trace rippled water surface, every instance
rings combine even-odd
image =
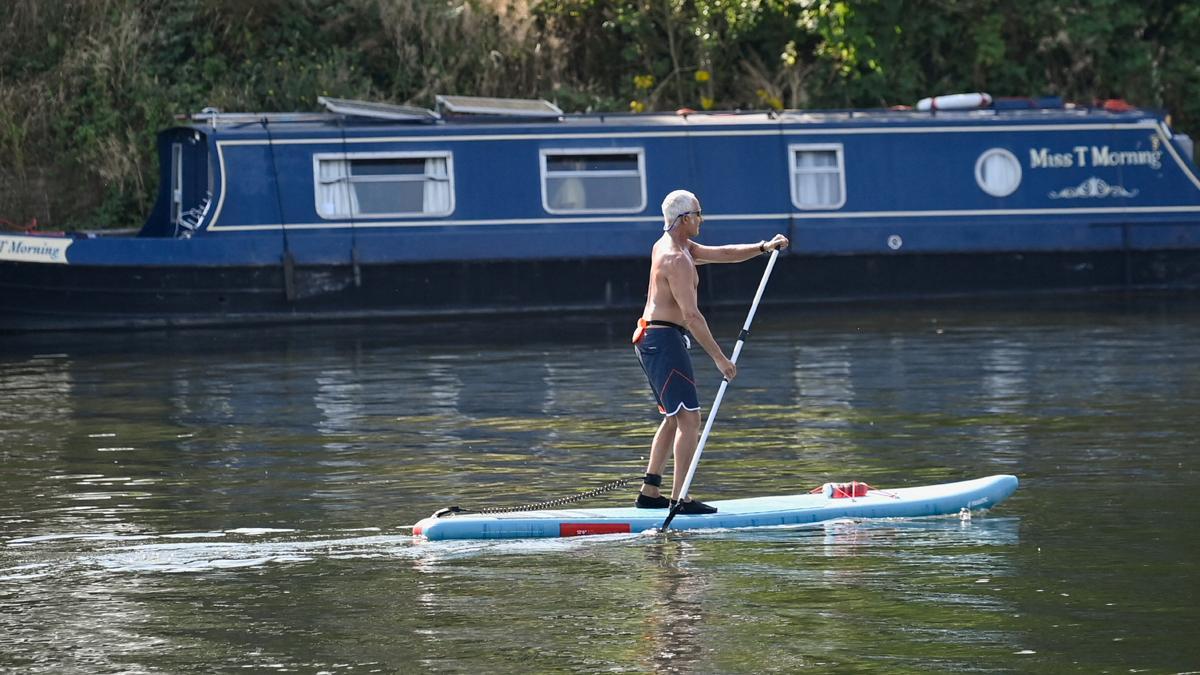
[[[861,480],[889,488],[1013,472],[1023,481],[1014,498],[966,523],[955,518],[829,523],[801,528],[591,537],[535,542],[417,542],[405,527],[442,506],[508,506],[576,493],[641,472],[656,416],[628,342],[629,322],[571,317],[556,321],[362,325],[0,338],[0,671],[25,672],[820,672],[1179,672],[1200,670],[1200,500],[1196,497],[1200,401],[1200,303],[1194,298],[1137,298],[1110,301],[821,309],[763,308],[697,474],[694,493],[704,499],[802,492],[828,480]],[[703,400],[711,399],[719,379],[710,362],[695,349]],[[743,316],[711,316],[713,329],[729,349]],[[625,505],[634,491],[625,487],[588,503]]]

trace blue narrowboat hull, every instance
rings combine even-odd
[[[391,319],[567,312],[639,312],[645,300],[646,259],[628,259],[470,262],[391,265],[373,264],[348,265],[292,266],[290,285],[286,265],[223,268],[27,266],[0,265],[0,331],[143,328],[316,321]],[[888,256],[783,256],[776,268],[765,304],[844,302],[857,300],[939,298],[998,294],[1061,293],[1200,288],[1200,253],[1191,250],[1140,252],[1074,252]],[[758,266],[707,266],[701,269],[701,301],[704,306],[744,305],[762,274]]]
[[[613,116],[584,115],[534,120],[441,119],[432,113],[410,122],[361,119],[343,114],[312,118],[234,119],[169,129],[160,134],[160,195],[138,237],[0,236],[0,331],[71,328],[205,325],[242,322],[600,310],[637,311],[644,302],[649,250],[661,231],[657,200],[681,186],[698,194],[706,218],[698,241],[708,245],[755,242],[784,232],[794,245],[782,255],[766,303],[1060,291],[1200,288],[1200,176],[1187,138],[1172,131],[1160,113],[1062,109],[917,113],[865,111]],[[750,264],[702,267],[701,302],[708,306],[746,302],[761,271]]]

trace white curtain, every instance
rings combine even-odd
[[[438,213],[449,212],[451,205],[451,199],[449,178],[446,157],[432,157],[425,160],[424,209],[426,213]]]
[[[840,173],[837,166],[837,156],[835,151],[797,151],[796,156],[796,191],[798,204],[803,207],[830,207],[835,206],[841,202],[840,185]]]
[[[319,193],[317,197],[321,215],[328,217],[349,217],[356,206],[349,180],[349,162],[345,160],[332,160],[320,159],[319,163]]]
[[[583,179],[573,176],[562,178],[548,177],[546,178],[551,197],[549,201],[551,208],[559,210],[581,210],[587,207],[586,191]]]

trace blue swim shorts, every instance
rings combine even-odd
[[[661,413],[667,416],[673,416],[683,409],[694,411],[700,408],[691,361],[687,350],[689,343],[682,327],[672,326],[649,326],[640,341],[635,345],[635,351],[653,392]]]

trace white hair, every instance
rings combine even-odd
[[[690,191],[680,189],[671,192],[664,198],[661,207],[664,220],[663,231],[670,230],[680,216],[696,210],[695,206],[698,202],[696,196]]]

